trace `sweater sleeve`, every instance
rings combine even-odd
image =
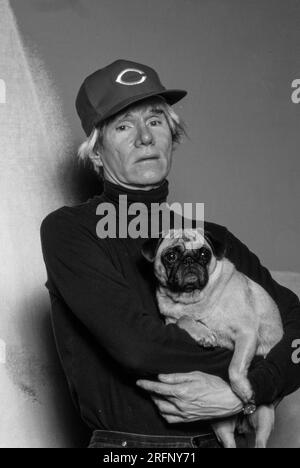
[[[300,303],[298,297],[293,292],[277,283],[272,277],[269,271],[262,265],[257,257],[241,242],[235,237],[231,233],[227,232],[227,258],[232,261],[238,270],[263,287],[271,296],[279,308],[284,328],[284,335],[282,339],[270,352],[266,358],[258,362],[255,366],[249,373],[249,379],[255,392],[257,404],[269,404],[273,402],[278,398],[283,397],[297,390],[300,386],[300,365],[293,362],[292,355],[294,351],[293,343],[300,338]]]
[[[60,209],[47,216],[41,225],[41,234],[42,248],[48,276],[47,285],[52,294],[59,295],[79,321],[93,336],[97,343],[107,350],[110,356],[127,370],[139,377],[164,373],[200,371],[218,376],[228,381],[228,369],[232,356],[232,352],[219,348],[211,350],[202,348],[183,330],[173,324],[166,326],[160,318],[140,308],[136,302],[134,289],[127,283],[126,279],[115,267],[99,240],[91,235],[88,230],[66,211]]]

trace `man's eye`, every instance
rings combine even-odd
[[[128,126],[124,124],[120,125],[116,128],[116,130],[121,132],[127,130]]]
[[[151,122],[150,120],[150,125],[154,127],[162,124],[161,120],[152,120]]]

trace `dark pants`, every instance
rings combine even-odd
[[[89,448],[201,448],[205,449],[218,448],[222,448],[213,433],[195,436],[194,437],[174,436],[166,436],[144,435],[109,431],[95,430],[92,437]],[[245,439],[239,436],[237,441],[239,448],[246,448]]]

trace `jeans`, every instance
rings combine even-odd
[[[126,433],[110,431],[96,430],[94,432],[88,448],[168,448],[204,448],[208,449],[215,448],[222,448],[215,435],[212,433],[190,437],[182,436],[166,436],[146,435]],[[238,448],[246,448],[244,438],[239,436],[237,439]]]

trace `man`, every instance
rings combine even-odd
[[[41,229],[42,246],[48,274],[47,286],[51,297],[53,323],[58,349],[74,402],[83,419],[94,432],[90,447],[220,447],[208,422],[215,418],[224,418],[242,412],[243,405],[226,382],[232,353],[223,349],[207,350],[198,346],[188,334],[175,325],[165,326],[155,302],[155,284],[152,270],[140,253],[145,238],[124,237],[117,234],[106,238],[98,236],[97,225],[104,215],[103,205],[115,207],[117,229],[121,221],[120,195],[126,195],[129,208],[141,201],[149,210],[153,203],[163,203],[169,194],[167,177],[171,168],[173,151],[183,131],[179,118],[170,106],[185,96],[186,91],[165,89],[153,68],[133,62],[119,60],[87,77],[81,87],[75,103],[87,138],[79,150],[80,157],[91,159],[95,169],[104,177],[104,193],[76,207],[64,207],[50,214],[43,222]],[[282,317],[285,333],[283,340],[274,348],[266,359],[254,361],[249,377],[253,392],[253,405],[272,404],[276,399],[294,391],[300,386],[299,368],[291,360],[292,342],[300,336],[300,304],[296,295],[277,284],[255,256],[224,227],[211,223],[204,224],[238,269],[265,288],[277,303]],[[128,217],[128,225],[133,218],[131,213]]]

